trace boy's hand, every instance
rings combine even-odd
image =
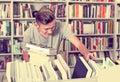
[[[88,53],[85,57],[86,61],[89,61],[89,59],[93,59],[98,57],[97,56],[96,52],[92,53]]]

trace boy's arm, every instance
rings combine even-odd
[[[70,37],[69,40],[74,46],[75,44],[76,49],[77,47],[78,49],[82,55],[86,58],[87,62],[90,58],[92,58],[96,57],[96,54],[92,53],[90,53],[83,43],[74,35]]]

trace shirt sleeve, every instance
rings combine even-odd
[[[62,26],[61,32],[62,30],[63,37],[64,39],[68,39],[72,36],[76,34],[72,32],[70,24],[66,23],[62,23],[61,26],[62,24],[61,28]]]
[[[30,35],[31,29],[29,28],[24,32],[22,45],[23,50],[28,50],[26,47],[26,43],[30,43]]]

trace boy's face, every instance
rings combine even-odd
[[[53,20],[53,21],[46,25],[40,24],[39,23],[39,28],[38,29],[40,33],[43,37],[48,38],[52,33],[55,27],[55,20]]]

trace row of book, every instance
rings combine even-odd
[[[10,53],[11,51],[11,40],[7,39],[0,39],[0,53]]]
[[[73,20],[75,21],[72,21],[69,23],[71,26],[72,33],[73,32],[76,34],[112,34],[113,32],[113,24],[114,26],[113,21],[85,21],[81,20],[83,21],[77,20]]]
[[[11,8],[11,4],[9,3],[0,3],[0,18],[10,18],[11,16],[11,10],[10,12]]]
[[[114,0],[69,0],[72,1],[82,1],[85,2],[83,1],[90,2],[114,2]]]
[[[68,56],[68,58],[67,62],[69,67],[75,67],[76,62],[78,58],[76,57],[81,54],[79,52],[78,50],[78,53],[70,53]],[[96,55],[98,59],[104,59],[109,58],[113,60],[114,59],[113,56],[113,51],[104,51],[100,52],[102,51],[98,52],[100,51],[96,52],[97,55]],[[115,54],[119,56],[117,57],[120,58],[120,56],[118,55],[120,52],[118,52]]]
[[[106,5],[102,4],[104,5],[99,4],[101,5],[97,4],[72,4],[68,6],[69,8],[69,13],[70,11],[69,16],[69,18],[74,18],[72,17],[77,18],[113,18],[114,17],[114,13],[111,13],[113,11],[114,12],[114,5],[111,5],[107,4],[109,5],[104,4]]]
[[[79,56],[78,55],[76,62],[72,76],[72,78],[85,78],[98,77],[100,73],[102,70],[116,65],[115,64],[108,56],[106,59],[104,58],[101,59],[101,58],[90,60],[87,62],[86,61],[83,57]]]
[[[11,36],[11,22],[9,21],[0,21],[0,36]]]
[[[58,59],[53,60],[53,62],[49,61],[50,62],[44,62],[43,64],[39,65],[40,66],[34,64],[30,62],[26,62],[17,60],[13,62],[8,62],[7,65],[6,74],[8,82],[40,82],[47,81],[64,80],[78,78],[90,78],[99,76],[99,74],[101,70],[115,65],[108,57],[105,61],[100,59],[96,60],[95,61],[91,60],[88,62],[86,62],[84,58],[80,56],[78,58],[76,62],[76,64],[72,75],[70,75],[70,68],[67,66],[66,68],[64,63],[64,66],[63,63],[64,62],[61,58],[60,55],[58,55]],[[97,64],[95,63],[99,63],[99,65]]]
[[[66,1],[64,0],[25,0],[28,1]],[[23,0],[16,0],[19,1],[25,1]]]
[[[7,62],[11,62],[11,56],[10,55],[8,56],[0,56],[0,70],[2,70],[6,69],[6,66]]]
[[[14,35],[17,36],[21,36],[25,33],[23,32],[32,25],[33,25],[35,21],[14,21]]]
[[[56,57],[51,59],[51,56],[53,55],[48,55],[46,54],[50,53],[50,49],[46,48],[42,48],[35,45],[29,44],[28,44],[25,46],[29,48],[28,52],[30,56],[30,60],[29,62],[25,62],[20,60],[16,60],[13,62],[8,62],[7,65],[6,74],[8,81],[9,82],[40,82],[47,81],[64,80],[78,78],[88,78],[95,77],[99,75],[101,69],[107,68],[115,65],[109,58],[103,59],[90,60],[88,63],[81,55],[77,56],[77,58],[76,63],[74,68],[73,73],[71,73],[70,68],[66,63],[62,57],[61,54],[57,54]],[[34,49],[34,52],[33,50],[31,51],[30,49]],[[54,54],[53,58],[55,56]],[[46,51],[49,50],[48,52]],[[45,53],[46,52],[48,53]]]
[[[13,12],[13,17],[16,18],[32,18],[34,17],[33,13],[34,15],[34,11],[37,11],[37,9],[35,9],[36,5],[34,5],[27,3],[14,3],[13,7],[15,8]],[[39,4],[39,8],[41,8],[43,6],[51,8],[54,12],[56,17],[65,17],[66,16],[65,11],[66,7],[65,9],[66,5],[64,4],[59,4],[61,3],[57,4],[41,4],[41,7]]]
[[[39,65],[34,63],[30,61],[31,62],[26,62],[17,60],[14,62],[8,62],[7,65],[6,74],[8,81],[9,82],[13,82],[11,81],[16,82],[40,82],[47,81],[58,80],[62,80],[69,79],[70,77],[70,71],[69,67],[65,63],[61,57],[62,56],[58,55],[58,58],[52,61],[44,61],[41,63],[39,63]],[[41,59],[44,57],[40,57],[42,58],[38,60],[41,61],[42,61]],[[44,60],[46,59],[42,59]]]
[[[102,50],[109,49],[113,49],[113,43],[112,45],[113,41],[113,38],[109,37],[111,38],[107,37],[108,38],[104,37],[92,37],[94,38],[88,37],[80,37],[80,39],[79,37],[80,41],[82,41],[86,47],[90,50]],[[69,43],[68,51],[78,51],[78,49],[71,43]]]

